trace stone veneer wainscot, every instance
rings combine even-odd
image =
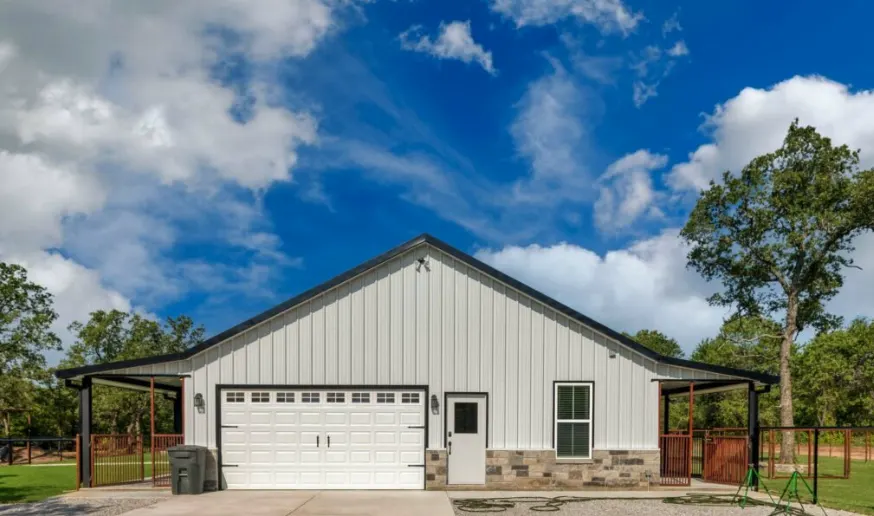
[[[481,486],[457,486],[462,489],[511,490],[532,490],[606,488],[636,489],[659,485],[659,475],[660,455],[658,450],[643,451],[609,450],[594,450],[592,460],[557,460],[554,450],[537,451],[533,450],[516,451],[504,450],[488,450],[486,461],[486,484]],[[426,455],[426,488],[431,490],[452,489],[456,486],[447,486],[447,471],[446,452],[442,450],[427,450]]]

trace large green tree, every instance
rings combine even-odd
[[[72,367],[126,360],[179,352],[202,341],[205,330],[186,316],[169,318],[163,322],[152,320],[139,315],[115,311],[94,311],[86,323],[76,322],[69,327],[76,339],[61,367]],[[147,426],[149,407],[147,395],[113,387],[95,386],[93,405],[97,427],[107,432],[142,433]],[[159,397],[156,418],[160,425],[168,425],[171,420],[169,403]]]
[[[0,380],[9,375],[21,378],[28,378],[39,374],[45,367],[44,350],[60,350],[60,339],[52,332],[51,327],[57,316],[52,307],[52,297],[44,288],[28,280],[26,270],[20,266],[0,262]]]
[[[781,149],[754,159],[737,174],[724,172],[721,183],[712,182],[699,198],[681,235],[691,247],[687,263],[709,280],[720,280],[724,289],[710,298],[712,304],[732,307],[742,314],[781,317],[780,386],[781,426],[794,426],[791,365],[791,352],[797,335],[808,326],[823,330],[837,326],[839,319],[825,311],[825,303],[837,294],[843,282],[843,270],[854,265],[851,256],[854,237],[874,228],[874,170],[860,170],[859,153],[844,146],[835,146],[812,127],[801,127],[796,120],[791,125]],[[781,462],[793,462],[794,437],[786,431],[781,444]]]
[[[779,354],[781,340],[779,336],[780,325],[769,319],[758,317],[735,317],[725,322],[716,336],[702,340],[691,355],[692,360],[718,365],[743,369],[771,374],[779,374]],[[725,393],[717,393],[704,396],[696,404],[696,425],[700,428],[729,427],[746,427],[748,423],[747,419],[748,401],[746,392],[732,391]],[[778,393],[774,391],[760,397],[760,418],[766,424],[775,425],[779,422],[778,405]]]
[[[874,322],[859,319],[852,322],[848,328],[818,335],[805,345],[796,369],[798,391],[795,398],[800,403],[800,416],[809,424],[828,426],[836,425],[865,426],[874,424]]]
[[[625,335],[640,343],[646,347],[663,355],[676,358],[682,358],[684,354],[681,348],[675,339],[671,338],[656,330],[643,329],[632,335],[625,333]]]

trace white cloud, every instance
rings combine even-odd
[[[711,141],[700,146],[689,155],[688,161],[675,165],[666,180],[676,190],[697,190],[705,188],[711,179],[717,179],[725,170],[738,171],[756,156],[773,151],[780,147],[792,120],[798,116],[802,124],[815,126],[820,133],[830,137],[837,143],[860,149],[863,167],[874,167],[874,126],[867,121],[874,119],[874,91],[868,90],[852,91],[845,85],[820,77],[803,77],[797,76],[765,89],[745,88],[736,96],[717,106],[702,126],[708,133]]]
[[[619,32],[626,34],[632,32],[643,19],[642,13],[632,11],[622,0],[492,0],[492,9],[497,12],[509,18],[519,27],[530,25],[535,26],[540,26],[552,24],[566,18],[572,18],[597,27],[604,33]]]
[[[430,36],[421,33],[421,27],[414,26],[400,35],[401,44],[403,49],[429,54],[440,59],[455,59],[466,63],[477,62],[484,70],[493,75],[497,73],[493,65],[492,53],[486,50],[472,38],[470,21],[454,21],[450,23],[441,23],[439,34],[436,40],[432,40]]]
[[[723,321],[730,313],[727,308],[710,306],[706,300],[719,285],[705,283],[701,276],[685,268],[687,249],[678,236],[678,229],[668,229],[658,235],[632,243],[627,248],[608,251],[602,255],[580,246],[564,243],[548,246],[508,246],[498,250],[481,250],[476,257],[616,330],[633,333],[641,329],[656,329],[676,339],[688,354],[700,341],[717,333]],[[839,295],[826,308],[848,320],[857,317],[871,317],[867,310],[874,300],[874,236],[869,233],[857,240],[856,261],[864,270],[848,269],[845,273],[845,285]]]
[[[655,45],[648,45],[633,58],[630,67],[635,72],[639,79],[633,83],[633,102],[638,109],[650,99],[658,95],[657,90],[661,83],[673,70],[678,58],[688,54],[688,49],[683,41],[679,41],[672,47],[665,49]]]
[[[650,99],[657,96],[657,90],[659,83],[657,82],[653,84],[648,84],[641,81],[635,81],[633,85],[633,101],[636,107],[640,108],[644,104]]]
[[[290,180],[300,147],[317,141],[317,122],[305,105],[292,110],[276,104],[268,65],[272,60],[306,56],[339,25],[338,16],[351,0],[304,0],[256,5],[240,0],[218,0],[208,5],[162,0],[145,3],[96,0],[71,3],[37,0],[1,3],[0,14],[0,179],[8,188],[0,189],[0,259],[28,265],[34,278],[51,289],[64,325],[96,308],[129,308],[143,302],[161,304],[194,288],[206,288],[173,253],[179,242],[221,248],[221,263],[205,263],[215,271],[217,288],[264,279],[270,270],[295,264],[273,235],[260,207],[259,194],[277,182]],[[220,86],[211,74],[230,51],[252,62],[253,75],[246,85],[249,104],[243,121],[228,113],[239,100],[233,89]],[[245,279],[229,272],[227,264],[235,257],[252,267]]]
[[[557,61],[551,61],[553,72],[531,83],[519,105],[520,111],[511,128],[517,151],[531,163],[532,176],[517,183],[512,195],[515,201],[540,203],[546,200],[554,201],[559,198],[573,198],[588,194],[586,183],[589,172],[583,160],[587,147],[587,131],[583,121],[585,111],[586,93],[577,86],[573,79]]]
[[[724,309],[709,306],[706,299],[713,291],[698,275],[685,269],[686,248],[680,243],[676,230],[666,230],[662,234],[633,243],[628,248],[609,251],[601,255],[580,246],[564,243],[546,247],[535,245],[525,247],[509,246],[499,250],[483,250],[477,253],[477,257],[504,272],[617,330],[633,333],[640,329],[657,329],[677,339],[685,350],[689,351],[703,338],[713,335],[727,314]]]
[[[662,28],[662,32],[663,38],[672,32],[677,31],[677,32],[682,31],[682,27],[679,21],[679,12],[675,12],[672,16],[663,23]]]
[[[689,50],[686,44],[683,40],[676,42],[676,44],[666,51],[668,55],[674,57],[680,57],[685,56],[690,54]]]
[[[626,228],[634,223],[642,216],[657,216],[661,213],[656,206],[658,194],[653,187],[651,173],[665,166],[668,160],[667,156],[651,153],[647,150],[639,150],[621,158],[609,166],[607,170],[598,181],[601,185],[599,197],[594,206],[594,218],[596,226],[603,231],[614,231]]]

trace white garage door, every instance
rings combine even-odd
[[[422,390],[344,390],[234,388],[221,390],[221,439],[220,446],[223,478],[227,489],[420,489],[424,488],[425,394]]]

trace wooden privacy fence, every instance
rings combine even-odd
[[[145,481],[144,454],[142,436],[119,434],[92,434],[90,443],[91,447],[91,480],[90,487],[95,487],[140,482]]]
[[[692,464],[692,435],[661,435],[660,440],[660,485],[683,486],[690,485]]]
[[[152,474],[153,486],[158,487],[169,487],[171,484],[171,473],[169,460],[168,449],[171,447],[183,444],[184,438],[182,434],[157,434],[152,437],[151,455],[152,461]]]
[[[703,480],[711,482],[739,485],[743,482],[748,469],[749,441],[748,437],[730,436],[707,436],[704,441]]]

